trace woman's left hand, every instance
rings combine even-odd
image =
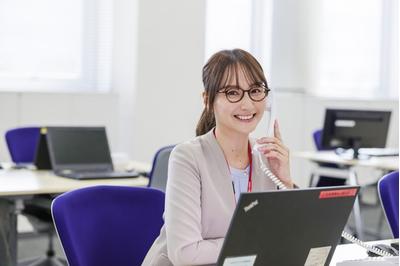
[[[267,160],[269,164],[269,168],[275,176],[279,178],[288,188],[293,188],[294,186],[290,176],[289,151],[289,149],[283,144],[282,139],[277,120],[275,120],[274,127],[274,137],[263,137],[257,140],[257,143],[264,145],[257,149],[264,155]]]

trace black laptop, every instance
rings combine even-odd
[[[235,211],[219,257],[217,264],[226,266],[233,265],[277,265],[281,266],[304,265],[328,265],[339,241],[359,190],[359,186],[345,186],[341,187],[331,187],[287,190],[256,193],[242,193]]]
[[[91,179],[114,178],[130,178],[140,176],[137,172],[133,171],[127,172],[120,172],[114,171],[107,138],[105,127],[47,127],[42,129],[42,134],[45,133],[51,165],[51,167],[56,175],[77,179]]]

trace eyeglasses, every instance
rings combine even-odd
[[[248,88],[250,89],[245,90],[241,88],[238,86],[227,86],[222,88],[217,92],[220,93],[224,93],[228,101],[232,103],[236,103],[242,100],[244,96],[245,92],[247,92],[249,96],[249,97],[252,101],[259,102],[266,98],[267,97],[270,90],[266,87],[264,83],[255,83]]]

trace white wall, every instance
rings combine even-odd
[[[157,149],[163,146],[177,143],[183,140],[192,138],[195,134],[195,126],[201,112],[201,94],[202,90],[201,73],[204,57],[205,1],[167,0],[148,0],[139,2],[138,60],[137,93],[134,102],[134,118],[133,122],[135,130],[132,136],[134,147],[133,156],[141,160],[151,160]]]
[[[118,96],[118,104],[117,109],[118,114],[115,118],[118,124],[117,130],[118,136],[115,147],[114,152],[122,152],[132,155],[134,150],[133,137],[136,128],[134,122],[135,105],[134,100],[136,96],[137,68],[137,41],[139,4],[139,0],[119,0],[114,2],[114,35],[113,56],[112,79],[112,89]]]

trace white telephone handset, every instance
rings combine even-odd
[[[273,137],[274,135],[274,126],[276,118],[276,105],[274,102],[274,96],[272,91],[269,92],[266,102],[265,111],[267,114],[268,112],[268,127],[267,136],[269,137]],[[252,150],[253,154],[257,154],[260,162],[261,168],[261,170],[280,188],[278,189],[284,190],[288,188],[270,171],[265,163],[264,164],[262,153],[259,152],[258,148],[264,145],[256,143],[253,147]]]
[[[276,105],[274,101],[274,93],[271,91],[270,91],[266,101],[265,111],[268,112],[269,112],[269,118],[267,136],[269,137],[273,137],[274,135],[274,125],[276,118]]]
[[[271,90],[267,98],[265,111],[269,113],[268,126],[267,137],[274,137],[274,126],[276,118],[276,104],[274,101],[274,96]],[[253,154],[257,154],[261,165],[261,169],[265,174],[267,176],[280,188],[278,189],[284,190],[288,189],[279,178],[276,177],[268,168],[263,160],[262,153],[257,149],[263,145],[256,143],[252,149]],[[347,232],[343,231],[342,233],[342,237],[353,243],[358,245],[378,255],[387,257],[394,256],[390,254],[390,253],[369,245],[356,238]]]

